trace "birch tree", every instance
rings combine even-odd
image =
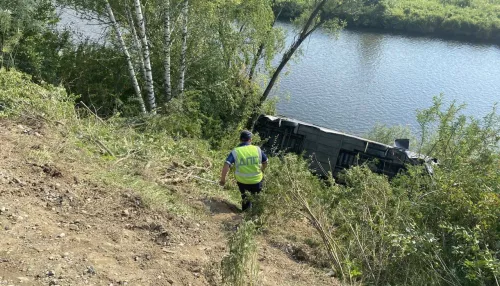
[[[136,15],[139,27],[139,36],[140,36],[143,48],[143,58],[145,66],[145,85],[147,92],[147,99],[148,103],[151,113],[156,114],[156,100],[155,95],[153,78],[151,64],[150,56],[149,45],[147,38],[146,27],[144,18],[142,13],[142,9],[141,5],[140,0],[134,0]]]
[[[140,40],[139,40],[137,32],[135,26],[136,25],[131,12],[128,6],[126,8],[126,14],[128,22],[131,35],[136,49],[137,49],[139,55],[139,61],[141,69],[144,79],[146,79],[146,71],[144,59],[142,55],[143,51],[142,45]]]
[[[189,0],[184,0],[182,12],[182,45],[181,50],[180,73],[179,78],[178,95],[180,96],[184,93],[185,83],[185,78],[187,67],[187,59],[186,61],[187,53],[188,28],[189,18]]]
[[[257,66],[258,58],[264,58],[267,64],[274,56],[274,40],[278,39],[271,27],[274,19],[271,7],[272,0],[219,0],[215,1],[163,0],[148,0],[147,5],[142,6],[145,2],[138,0],[108,0],[115,13],[115,26],[120,27],[124,44],[120,43],[120,47],[128,44],[130,64],[139,74],[132,85],[143,89],[144,100],[147,110],[155,110],[158,99],[166,103],[174,97],[183,95],[187,89],[197,91],[201,96],[197,99],[203,108],[204,116],[236,120],[245,113],[241,111],[246,106],[254,106],[257,101],[256,93],[248,89],[248,73],[251,66]],[[55,0],[66,2],[84,13],[88,10],[92,17],[102,19],[103,25],[110,25],[105,12],[104,1],[98,0]],[[160,92],[154,88],[156,82],[162,82]],[[259,52],[260,43],[265,43],[263,51]],[[163,10],[159,14],[158,7]]]
[[[142,113],[147,113],[146,107],[143,100],[141,91],[136,75],[132,59],[129,52],[124,40],[119,26],[114,15],[112,8],[108,0],[105,0],[105,3],[108,16],[115,31],[120,46],[127,62],[129,74],[131,79],[133,88]]]
[[[171,52],[172,40],[171,9],[171,5],[170,0],[165,0],[165,4],[164,34],[165,34],[164,53],[165,58],[164,61],[164,75],[165,97],[166,101],[169,101],[172,97],[171,69]]]

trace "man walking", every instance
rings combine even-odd
[[[253,205],[247,196],[247,192],[253,195],[260,193],[262,189],[263,170],[267,167],[268,158],[259,147],[251,144],[252,140],[252,133],[246,130],[241,132],[240,137],[241,142],[238,147],[232,150],[227,158],[221,173],[220,185],[224,186],[226,182],[226,177],[230,168],[234,163],[235,169],[235,175],[242,199],[242,210],[245,211]]]

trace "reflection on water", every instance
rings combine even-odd
[[[500,51],[499,47],[483,44],[473,44],[420,37],[410,37],[358,31],[343,31],[336,40],[322,32],[314,33],[310,40],[304,43],[303,55],[300,60],[291,63],[289,69],[290,73],[282,79],[278,88],[274,91],[274,95],[290,95],[290,100],[282,100],[278,105],[278,112],[283,115],[334,129],[361,135],[371,129],[376,123],[409,125],[416,130],[417,126],[415,118],[416,110],[428,107],[432,102],[432,96],[444,93],[447,101],[456,100],[460,103],[467,103],[467,114],[479,117],[490,111],[494,103],[500,101]],[[291,25],[281,24],[284,29],[288,30],[291,38]]]
[[[375,34],[368,34],[365,36],[360,38],[359,42],[356,46],[360,67],[360,68],[364,69],[366,73],[372,73],[376,72],[376,67],[378,66],[378,62],[380,58],[380,54],[382,50],[383,38]]]

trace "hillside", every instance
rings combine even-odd
[[[57,96],[67,96],[61,90],[32,84],[23,75],[2,71],[0,79],[3,88],[0,123],[0,275],[0,285],[221,285],[220,262],[228,252],[227,240],[236,230],[243,217],[239,210],[234,187],[224,190],[195,181],[190,175],[217,172],[220,164],[211,165],[206,159],[198,166],[190,163],[194,149],[189,150],[188,141],[174,143],[173,139],[163,144],[163,156],[157,161],[143,153],[139,159],[130,153],[141,152],[139,138],[131,139],[130,144],[136,144],[134,150],[112,156],[107,153],[121,151],[114,143],[123,148],[128,139],[122,130],[112,133],[117,126],[92,116],[78,118],[71,103]],[[263,285],[331,285],[336,283],[324,270],[297,261],[277,237],[269,234],[258,237],[259,276]],[[168,148],[175,148],[174,154],[169,154]],[[186,157],[179,153],[186,151]],[[188,148],[182,151],[179,146]]]
[[[209,182],[216,180],[228,151],[237,143],[231,134],[218,140],[218,146],[211,145],[205,138],[171,132],[172,126],[179,127],[175,118],[189,119],[189,115],[182,114],[123,117],[116,115],[105,120],[63,89],[45,84],[35,84],[27,74],[0,69],[0,243],[0,285],[332,285],[498,285],[500,270],[499,232],[500,228],[500,117],[493,111],[481,121],[461,114],[463,107],[455,104],[443,106],[443,97],[435,97],[433,106],[418,113],[418,119],[427,132],[422,141],[421,149],[439,160],[431,175],[421,166],[412,166],[391,180],[370,170],[370,163],[352,167],[341,174],[342,185],[331,178],[320,180],[308,170],[309,161],[291,154],[273,157],[265,173],[264,190],[249,213],[239,213],[239,195],[235,182],[231,180],[224,189]],[[381,130],[386,138],[390,130]]]

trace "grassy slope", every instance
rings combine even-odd
[[[337,266],[335,275],[350,283],[382,281],[395,285],[441,285],[445,278],[457,285],[491,285],[499,276],[500,268],[497,238],[500,227],[500,182],[498,145],[499,141],[500,118],[493,114],[480,122],[461,116],[457,106],[443,107],[437,97],[433,107],[422,114],[437,130],[431,145],[440,160],[432,178],[424,174],[423,168],[410,168],[409,173],[390,182],[386,178],[371,173],[367,167],[354,167],[345,174],[346,186],[321,182],[307,170],[307,163],[292,155],[273,160],[266,172],[263,218],[268,220],[258,238],[258,258],[263,285],[330,285],[337,281],[316,268],[330,267],[328,261]],[[169,226],[168,232],[174,236],[175,250],[167,248],[177,270],[184,271],[201,266],[192,262],[203,260],[204,278],[195,284],[202,285],[219,281],[217,267],[227,249],[225,241],[243,217],[234,211],[239,202],[234,181],[225,192],[214,185],[195,181],[192,175],[215,180],[226,153],[235,143],[230,140],[218,151],[211,150],[205,141],[186,138],[173,138],[163,131],[168,121],[159,117],[126,119],[112,118],[104,122],[82,107],[75,109],[73,99],[60,89],[35,85],[21,73],[0,71],[0,117],[7,117],[7,128],[14,130],[12,122],[31,125],[20,132],[2,135],[1,156],[14,162],[0,164],[0,173],[6,173],[9,178],[5,183],[0,175],[0,201],[24,211],[38,210],[29,217],[50,216],[48,224],[80,221],[82,212],[74,214],[74,209],[90,208],[95,229],[89,241],[104,239],[104,244],[120,242],[121,231],[133,229],[128,238],[139,235],[140,230],[149,229],[155,241],[162,232],[154,234],[158,224]],[[75,191],[79,196],[73,209],[56,206],[57,215],[47,213],[39,184],[46,184],[40,179],[53,165],[66,173],[84,177],[84,190],[70,181],[52,183],[42,188],[53,188],[59,184],[69,188],[48,193],[50,198],[65,198]],[[22,232],[34,226],[43,228],[43,224],[26,219],[19,222],[7,234],[12,241],[5,245],[0,240],[0,249],[8,248],[7,252],[0,252],[0,262],[7,253],[9,259],[31,262],[34,254],[38,259],[34,265],[53,264],[44,252],[28,252],[33,249],[26,246],[26,237],[31,241],[31,236]],[[162,248],[143,242],[152,238],[141,233],[141,243],[134,241],[114,247],[112,258],[117,270],[127,272],[121,263],[145,251],[157,253]],[[138,216],[132,225],[121,212],[137,194],[141,208],[133,207],[133,214]],[[36,125],[46,126],[43,138],[54,137],[47,142],[37,142]],[[59,245],[52,235],[32,238],[44,241],[52,247]],[[159,269],[165,269],[165,258],[159,255],[150,263]],[[6,218],[0,215],[0,224],[9,223],[21,214]],[[21,169],[29,182],[21,185],[26,178],[15,180]],[[83,256],[79,261],[84,265],[88,261],[101,262]],[[111,273],[100,279],[115,281]],[[0,264],[0,277],[4,268],[14,264]],[[151,284],[148,280],[141,280],[142,285]],[[292,258],[306,263],[297,264]],[[25,256],[14,257],[18,252]],[[156,277],[145,274],[148,279]]]
[[[202,279],[195,279],[200,275],[189,278],[193,285],[220,284],[218,265],[225,253],[225,240],[243,217],[238,212],[239,196],[233,181],[225,191],[211,184],[196,180],[193,176],[216,180],[227,149],[232,143],[218,151],[211,150],[207,142],[186,138],[173,138],[163,132],[161,118],[138,118],[127,120],[120,118],[114,118],[104,121],[94,116],[92,112],[84,107],[74,108],[74,98],[66,94],[64,90],[50,86],[39,86],[30,82],[29,76],[19,73],[0,70],[0,118],[9,129],[15,130],[18,123],[34,140],[14,132],[5,135],[6,141],[19,142],[9,147],[9,154],[18,153],[12,158],[17,170],[27,168],[21,157],[34,166],[52,166],[62,171],[65,178],[73,176],[83,183],[79,187],[62,181],[47,182],[48,186],[62,185],[60,192],[64,193],[67,185],[69,191],[82,198],[94,198],[96,189],[102,190],[92,207],[84,212],[100,214],[91,233],[81,239],[90,242],[95,238],[96,249],[102,243],[115,243],[107,241],[107,234],[116,232],[119,237],[120,228],[128,228],[154,219],[158,224],[171,226],[168,230],[176,240],[178,244],[174,250],[168,259],[179,274],[173,281],[184,281],[191,271],[194,261],[201,261]],[[258,238],[259,248],[260,279],[266,285],[305,285],[311,283],[318,285],[330,285],[336,280],[305,264],[297,264],[288,252],[295,243],[301,247],[309,247],[303,243],[306,237],[311,237],[312,231],[305,223],[299,224],[303,235],[286,236],[282,226],[268,230],[267,234]],[[121,281],[119,277],[135,277],[137,283],[147,284],[161,274],[152,270],[164,268],[164,255],[153,255],[150,272],[143,272],[131,263],[126,265],[121,262],[113,263],[114,274],[104,270],[92,280],[98,284]],[[150,237],[134,234],[141,242],[134,243],[121,240],[122,245],[116,247],[123,253],[116,256],[126,260],[135,259],[136,252],[158,253],[163,247],[148,244]],[[88,205],[84,199],[83,205],[77,205],[71,210],[61,208],[56,210],[58,217],[41,209],[29,216],[47,216],[49,224],[53,221],[81,220],[79,210]],[[10,258],[14,261],[25,255],[33,257],[26,261],[34,266],[32,276],[42,274],[44,264],[52,265],[58,261],[43,261],[49,258],[46,254],[14,251]],[[85,252],[78,243],[72,246],[74,255],[83,257],[74,267],[93,262],[98,268],[100,259],[87,261]],[[139,197],[142,210],[131,208],[130,213],[131,221],[123,220],[121,211],[130,208],[127,198]],[[23,203],[29,206],[28,198],[40,204],[36,198],[29,195],[17,205],[13,203],[9,207],[21,213],[32,211],[22,208]],[[20,196],[15,187],[9,192],[2,193],[6,201]],[[27,169],[20,173],[11,174],[29,182],[33,180]],[[46,242],[52,247],[63,249],[67,246]],[[69,268],[64,273],[72,273],[81,270]],[[12,168],[4,162],[0,170]],[[80,280],[73,280],[68,283],[81,284]],[[13,245],[23,244],[13,238]],[[51,232],[69,231],[62,228]],[[201,253],[197,248],[210,249]],[[5,273],[13,272],[13,268],[8,268]],[[28,189],[27,194],[37,194]],[[22,228],[20,223],[14,231]],[[37,139],[38,132],[44,135]],[[193,228],[196,234],[190,233]],[[135,276],[129,273],[136,271]]]

